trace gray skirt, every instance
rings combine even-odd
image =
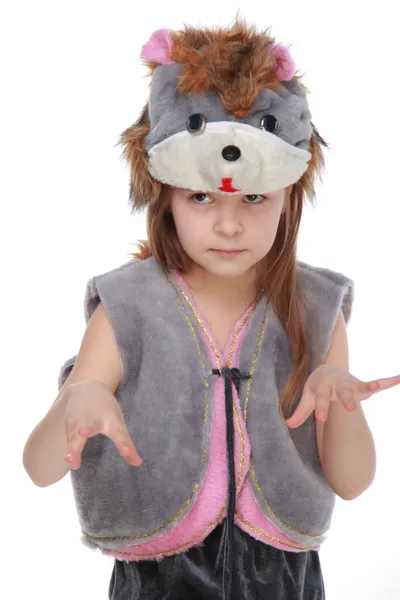
[[[207,537],[201,546],[192,548],[186,552],[165,558],[160,561],[149,561],[131,562],[115,560],[110,583],[108,596],[109,600],[223,600],[222,579],[222,568],[217,566],[223,528],[221,524]],[[325,600],[325,590],[318,551],[312,550],[296,553],[278,549],[257,540],[235,526],[234,531],[234,564],[232,582],[231,600]]]

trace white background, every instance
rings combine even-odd
[[[106,599],[113,562],[81,545],[69,477],[47,489],[35,487],[21,466],[23,446],[32,429],[48,410],[56,395],[56,380],[61,363],[77,351],[84,329],[83,300],[87,278],[127,261],[137,239],[145,237],[144,219],[130,217],[128,205],[129,172],[120,158],[119,134],[135,121],[146,100],[148,81],[139,60],[140,49],[155,28],[177,28],[184,24],[229,24],[240,7],[242,14],[261,27],[270,26],[277,40],[289,45],[310,92],[309,100],[314,122],[331,146],[323,184],[318,186],[316,209],[307,208],[300,233],[299,259],[338,270],[355,279],[355,302],[348,330],[352,373],[364,380],[400,373],[399,333],[399,175],[398,28],[393,0],[370,2],[274,1],[247,0],[243,5],[225,0],[204,0],[194,3],[73,0],[66,2],[8,0],[2,3],[0,18],[1,81],[0,146],[2,354],[1,453],[2,545],[0,597],[9,600],[37,597],[43,600]],[[321,551],[328,600],[393,600],[400,597],[399,504],[398,497],[400,386],[371,398],[363,404],[377,445],[378,466],[375,484],[354,502],[338,501],[330,534]]]

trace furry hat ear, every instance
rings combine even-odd
[[[173,42],[168,30],[166,29],[160,29],[153,32],[148,42],[142,46],[141,58],[148,63],[153,63],[166,65],[167,64],[172,64],[174,61],[169,58],[173,48]]]
[[[130,189],[129,200],[131,204],[132,212],[139,212],[145,208],[149,203],[157,202],[161,193],[162,185],[160,182],[152,177],[148,170],[148,159],[144,144],[144,139],[150,130],[150,126],[148,112],[148,104],[146,104],[138,120],[121,134],[119,143],[124,146],[122,157],[127,160],[130,167]]]
[[[275,58],[275,67],[274,71],[280,81],[290,81],[294,76],[296,71],[296,67],[293,59],[287,47],[283,45],[279,44],[274,44],[269,51]]]

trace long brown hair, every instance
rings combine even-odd
[[[293,370],[280,396],[280,413],[286,419],[291,413],[292,407],[297,397],[301,392],[309,373],[311,361],[311,351],[302,309],[304,305],[298,285],[296,264],[297,239],[306,192],[311,192],[311,204],[313,204],[313,186],[307,173],[299,182],[295,183],[281,216],[273,246],[266,256],[258,265],[258,289],[263,290],[286,331],[292,351],[294,364]],[[158,202],[150,203],[147,208],[147,232],[148,240],[141,240],[137,242],[138,249],[131,254],[134,259],[146,259],[153,256],[160,266],[168,271],[175,269],[182,273],[187,272],[192,264],[192,260],[183,249],[178,238],[172,214],[168,209],[171,196],[169,186],[163,184]],[[320,168],[323,162],[322,154],[317,151],[314,161],[318,160]],[[326,145],[315,131],[313,135],[317,136]]]

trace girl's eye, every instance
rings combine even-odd
[[[209,194],[200,192],[191,195],[189,199],[194,201],[198,204],[208,204],[214,200]],[[247,203],[252,204],[259,204],[266,200],[266,197],[260,194],[254,195],[249,194],[244,197]]]
[[[204,193],[197,193],[190,196],[190,199],[195,201],[196,203],[203,204],[207,204],[207,202],[204,202],[202,201],[208,199],[212,201],[212,199],[208,194]]]
[[[260,195],[246,195],[245,197],[250,203],[254,203],[257,204],[263,202],[266,198],[265,196],[258,194]]]

